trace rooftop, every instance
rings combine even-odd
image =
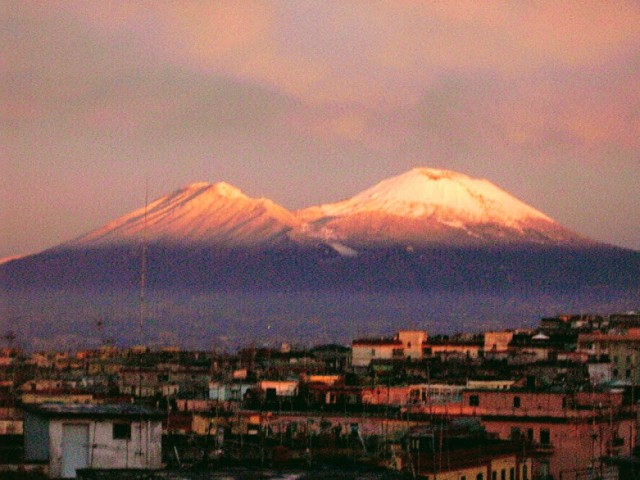
[[[162,418],[166,415],[164,412],[133,404],[72,404],[50,403],[38,404],[40,405],[25,406],[26,411],[39,415],[49,417],[101,417],[134,418]]]

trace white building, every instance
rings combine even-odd
[[[373,360],[421,360],[424,356],[423,347],[428,338],[426,331],[413,331],[405,330],[399,332],[392,338],[368,339],[357,339],[352,342],[352,354],[351,363],[353,367],[368,367]]]
[[[127,468],[132,469],[157,469],[161,467],[161,436],[162,432],[161,419],[164,413],[131,404],[103,405],[71,404],[44,404],[27,408],[24,417],[24,452],[26,461],[48,462],[50,478],[76,478],[76,470],[84,468],[105,469]]]
[[[293,397],[298,394],[299,382],[294,380],[264,380],[259,382],[259,388],[266,394],[267,398],[272,397]]]
[[[226,383],[215,381],[209,382],[209,399],[212,400],[222,402],[241,402],[249,390],[256,387],[256,384],[252,383],[243,383],[239,382],[231,383]]]

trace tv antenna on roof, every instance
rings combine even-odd
[[[11,349],[13,349],[13,345],[16,338],[16,336],[14,332],[10,330],[2,336],[3,339],[7,341],[7,346]]]

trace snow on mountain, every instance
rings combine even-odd
[[[136,210],[94,231],[71,242],[71,246],[101,245],[130,242],[139,242],[145,235],[150,242],[159,242],[169,244],[216,244],[224,246],[249,246],[271,244],[286,239],[287,232],[300,224],[292,213],[268,199],[253,199],[231,185],[223,182],[212,185],[207,183],[195,183],[155,200],[147,206]]]
[[[201,244],[227,247],[250,246],[267,246],[287,242],[308,245],[325,244],[343,256],[356,256],[361,246],[380,245],[426,246],[431,245],[487,245],[520,243],[557,244],[586,243],[584,239],[565,229],[544,214],[517,199],[486,180],[474,179],[462,174],[444,170],[417,168],[398,176],[387,179],[345,201],[313,207],[293,213],[267,199],[252,199],[228,183],[195,183],[156,200],[145,208],[141,208],[65,245],[72,247],[97,246],[141,241],[145,234],[149,242],[181,245]]]
[[[387,179],[347,200],[336,203],[312,207],[298,212],[298,216],[304,223],[303,228],[307,235],[321,239],[344,242],[348,245],[359,244],[384,244],[390,242],[412,244],[446,244],[463,245],[528,242],[550,244],[584,242],[577,235],[563,228],[546,215],[531,207],[484,179],[474,179],[466,175],[450,171],[425,168],[417,168],[403,174]]]

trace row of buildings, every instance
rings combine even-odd
[[[5,348],[0,356],[0,451],[4,469],[36,469],[53,478],[70,478],[109,466],[122,478],[126,471],[149,470],[160,478],[166,467],[200,466],[207,469],[249,460],[259,465],[304,465],[358,459],[418,478],[439,479],[514,480],[574,478],[622,478],[636,467],[637,409],[640,357],[640,313],[605,316],[581,315],[544,318],[536,329],[430,336],[424,331],[401,331],[391,337],[355,339],[350,346],[326,345],[304,350],[246,347],[234,353],[185,352],[173,347],[152,351],[141,346],[123,350],[110,345],[87,351],[23,353],[14,348]]]

